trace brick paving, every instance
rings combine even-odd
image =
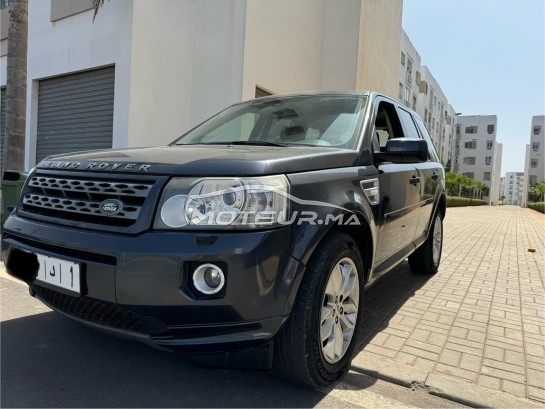
[[[381,362],[392,361],[397,364],[396,368],[418,371],[421,375],[420,381],[425,383],[430,374],[444,375],[446,380],[453,380],[539,402],[545,404],[545,292],[544,288],[545,216],[534,211],[513,206],[448,208],[444,226],[444,243],[442,261],[439,272],[431,277],[412,274],[406,261],[366,292],[364,348],[354,360],[353,366],[366,368],[366,361],[379,362],[374,369],[380,373]]]

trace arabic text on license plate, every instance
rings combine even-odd
[[[80,268],[79,264],[55,258],[37,254],[39,265],[37,280],[43,282],[75,292],[80,293]]]

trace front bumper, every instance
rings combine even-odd
[[[70,317],[101,330],[174,350],[215,352],[257,346],[270,342],[289,315],[305,266],[287,252],[288,228],[253,232],[148,232],[135,236],[130,236],[69,228],[42,223],[12,215],[5,224],[2,240],[2,250],[9,273],[20,278],[25,276],[20,263],[9,262],[21,251],[40,254],[79,263],[81,267],[81,295],[77,296],[29,279],[30,292],[52,308]],[[222,263],[226,270],[225,292],[218,297],[205,297],[195,294],[189,286],[192,269],[203,263]]]

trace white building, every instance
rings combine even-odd
[[[532,120],[530,138],[530,144],[526,144],[525,172],[524,170],[525,180],[523,194],[523,201],[522,205],[527,206],[528,201],[539,200],[538,198],[534,198],[531,188],[534,185],[545,179],[545,116],[541,115],[539,116],[533,116]]]
[[[422,117],[439,155],[445,165],[450,159],[452,162],[452,155],[451,151],[452,147],[451,139],[453,134],[453,127],[455,120],[455,111],[449,103],[441,88],[436,80],[427,66],[423,65],[420,70],[420,92],[417,99],[416,110]]]
[[[419,93],[421,57],[407,35],[404,30],[402,30],[401,37],[401,48],[399,70],[398,81],[398,100],[406,106],[411,108],[416,111],[417,97]]]
[[[421,57],[403,29],[402,32],[400,62],[398,80],[398,100],[405,105],[413,109],[421,116],[441,159],[445,165],[452,160],[454,146],[453,141],[453,131],[455,127],[455,110],[449,103],[443,92],[427,66],[421,64]]]
[[[395,98],[398,92],[398,69],[400,50],[402,2],[395,0],[368,1],[362,0],[274,0],[160,0],[146,1],[118,0],[106,2],[93,23],[92,0],[29,0],[27,121],[25,166],[27,170],[47,155],[71,151],[115,147],[130,147],[166,144],[207,117],[230,104],[264,94],[336,89],[371,89],[383,92]],[[6,85],[8,8],[0,10],[0,89]],[[4,107],[5,89],[0,98]]]
[[[502,154],[502,145],[496,142],[497,120],[497,116],[493,115],[481,115],[477,116],[458,116],[456,128],[456,142],[454,166],[453,170],[463,175],[482,182],[488,186],[488,188],[484,195],[484,199],[488,201],[490,205],[497,205],[499,200],[500,192],[500,178]]]
[[[505,176],[500,179],[500,197],[505,196],[504,204],[509,205],[521,205],[523,201],[524,177],[524,172],[507,172]]]

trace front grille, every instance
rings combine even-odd
[[[52,218],[80,222],[126,227],[133,225],[137,220],[147,197],[154,185],[154,180],[144,180],[137,183],[130,181],[109,180],[103,177],[89,178],[77,177],[59,177],[58,175],[36,174],[30,177],[22,198],[23,210],[29,213]],[[105,214],[101,212],[100,205],[104,200],[118,199],[122,204],[121,211],[116,214]]]
[[[68,315],[90,322],[99,324],[110,327],[151,335],[166,335],[168,332],[168,328],[162,321],[157,318],[138,314],[113,304],[82,297],[75,297],[52,290],[35,284],[31,284],[31,288],[35,293],[37,297],[52,307]]]

